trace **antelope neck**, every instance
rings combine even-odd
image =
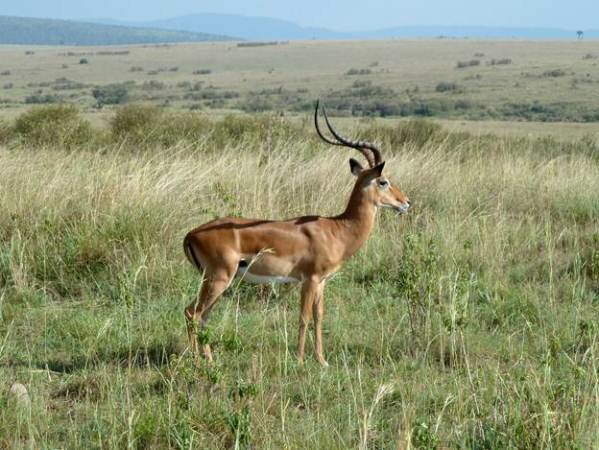
[[[369,199],[367,194],[357,182],[352,192],[345,211],[332,219],[338,226],[337,230],[339,237],[345,244],[345,251],[346,257],[350,257],[364,244],[373,228],[377,209],[373,202]]]

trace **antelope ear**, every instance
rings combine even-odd
[[[356,160],[354,158],[350,158],[349,160],[351,173],[356,176],[360,175],[360,173],[362,173],[364,169],[362,165]]]
[[[365,171],[364,180],[365,183],[369,183],[373,180],[381,176],[382,174],[383,169],[385,165],[385,164],[384,160],[383,162],[372,168]]]

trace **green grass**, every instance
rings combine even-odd
[[[296,124],[274,117],[211,119],[201,116],[187,116],[189,135],[151,124],[154,139],[128,141],[131,136],[96,131],[89,144],[67,151],[59,144],[30,143],[11,132],[0,152],[0,414],[0,448],[477,448],[593,448],[598,443],[599,285],[599,157],[593,140],[565,141],[454,134],[416,121],[401,133],[392,128],[344,123],[345,132],[375,136],[386,145],[387,174],[415,203],[412,211],[400,219],[382,210],[368,244],[328,284],[325,294],[325,349],[330,368],[322,370],[310,353],[303,368],[295,360],[299,306],[297,287],[263,288],[236,283],[214,308],[206,338],[213,344],[216,365],[196,364],[187,349],[183,309],[197,292],[202,277],[185,261],[180,242],[189,229],[217,215],[281,218],[312,213],[333,214],[343,209],[353,180],[346,161],[352,152],[318,144],[309,125]],[[14,381],[25,385],[31,398],[31,407],[17,405],[7,390]],[[198,141],[192,131],[201,129],[206,138]]]

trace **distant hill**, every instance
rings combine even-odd
[[[143,22],[128,22],[111,19],[92,19],[91,21],[100,23],[174,30],[183,30],[193,32],[202,32],[236,36],[245,40],[297,40],[320,39],[341,39],[351,37],[345,33],[341,33],[321,28],[304,27],[289,21],[265,17],[253,17],[230,14],[202,13],[160,20]]]
[[[186,42],[211,41],[231,40],[232,38],[216,34],[201,32],[177,31],[154,28],[133,27],[73,21],[16,17],[10,16],[0,16],[0,44],[49,45],[107,45]]]
[[[444,37],[453,38],[534,39],[576,39],[576,30],[567,30],[556,28],[527,28],[471,26],[447,26],[443,25],[421,26],[402,26],[377,30],[344,32],[321,28],[304,27],[288,21],[264,17],[252,17],[230,14],[203,13],[147,22],[120,22],[108,19],[94,20],[94,22],[150,27],[154,28],[220,34],[235,36],[248,40],[296,40],[319,39],[374,39],[397,38],[431,38]],[[584,37],[594,39],[599,38],[599,30],[587,30]]]
[[[205,13],[149,22],[145,25],[163,29],[174,29],[192,31],[206,30],[205,32],[214,33],[219,32],[223,34],[239,36],[247,40],[291,40],[324,39],[334,39],[339,37],[340,33],[322,28],[303,27],[293,22],[265,17],[250,17],[239,15]]]

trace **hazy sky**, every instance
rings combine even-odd
[[[0,0],[0,15],[12,15],[61,18],[111,18],[127,20],[149,20],[203,12],[234,13],[248,15],[273,17],[290,20],[308,26],[319,26],[342,30],[355,30],[379,28],[400,25],[423,25],[432,24],[455,25],[532,26],[547,26],[573,29],[599,28],[599,0],[402,0],[396,1],[374,0],[306,0],[298,1],[276,0],[216,0],[210,1],[174,0]]]

